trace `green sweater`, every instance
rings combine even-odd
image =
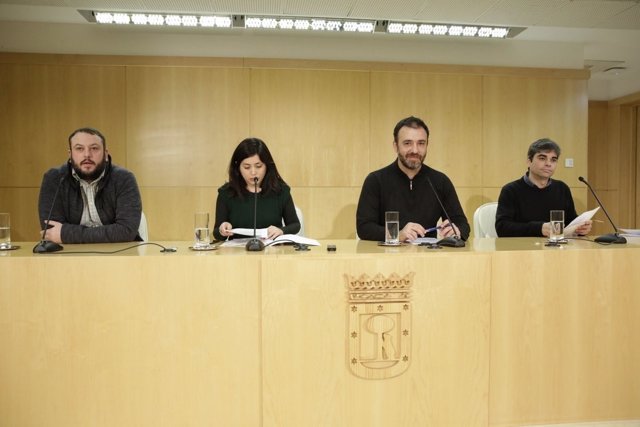
[[[280,193],[258,193],[256,224],[257,229],[266,228],[273,225],[281,228],[284,234],[296,234],[300,229],[300,223],[295,211],[295,206],[291,195],[290,188],[284,184]],[[235,196],[228,183],[218,189],[218,195],[216,205],[216,217],[213,232],[216,239],[221,240],[226,239],[219,232],[219,226],[224,222],[228,222],[235,228],[249,228],[253,230],[254,194],[246,190],[243,191],[243,197]]]

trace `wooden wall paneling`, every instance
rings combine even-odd
[[[608,190],[602,189],[600,190],[596,190],[598,197],[616,225],[618,227],[625,228],[629,228],[629,226],[619,218],[619,207],[621,204],[620,200],[621,196],[619,190],[615,189],[610,189]],[[596,236],[614,232],[613,228],[605,213],[601,209],[594,217],[595,222],[594,223],[591,235]],[[590,192],[588,194],[589,202],[589,206],[593,208],[599,205]]]
[[[605,247],[577,240],[562,248],[544,247],[537,238],[473,239],[465,248],[434,251],[421,247],[381,248],[371,241],[336,240],[337,253],[316,250],[297,252],[289,246],[270,247],[265,254],[252,254],[239,247],[204,253],[189,252],[186,242],[171,242],[180,249],[174,254],[162,254],[157,247],[147,246],[112,256],[73,255],[45,256],[32,254],[28,247],[0,255],[0,391],[0,417],[3,425],[137,425],[206,425],[212,423],[234,426],[384,426],[513,426],[574,423],[582,425],[636,425],[640,417],[640,329],[639,243]],[[360,378],[350,370],[351,312],[344,275],[414,274],[408,334],[411,340],[407,371],[387,379]],[[67,273],[89,261],[99,273],[89,281],[82,275]],[[67,250],[123,248],[124,244],[68,245]],[[366,337],[361,355],[371,354],[376,332],[359,329]]]
[[[11,216],[11,238],[13,242],[24,241],[32,242],[40,240],[40,231],[37,202],[38,203],[39,188],[27,187],[28,188],[4,187],[0,186],[0,212],[8,212]]]
[[[210,226],[212,230],[215,219],[215,207],[218,187],[198,187],[194,186],[174,187],[143,187],[141,189],[144,212],[148,222],[149,236],[151,240],[169,240],[190,241],[194,240],[194,212],[210,212]]]
[[[636,165],[635,196],[635,223],[632,228],[640,228],[640,207],[637,206],[640,202],[640,105],[637,106],[635,106],[635,122],[636,126],[635,135],[636,161]]]
[[[360,193],[360,187],[293,187],[292,192],[295,203],[302,209],[305,223],[305,234],[309,237],[316,239],[347,239],[356,237],[355,222],[355,216],[357,204]]]
[[[612,148],[617,143],[609,139],[609,129],[608,124],[609,114],[608,110],[609,106],[607,101],[590,101],[588,111],[588,152],[589,154],[587,175],[585,177],[594,188],[603,190],[607,188],[609,164],[608,158],[611,156]],[[592,235],[600,235],[611,231],[611,227],[607,220],[607,223],[594,222],[592,229]],[[592,207],[597,206],[597,202],[590,192],[587,193],[588,205]],[[597,216],[599,220],[607,218],[602,214]],[[607,210],[617,208],[614,206],[606,205]]]
[[[609,154],[610,146],[615,143],[609,140],[608,129],[608,103],[605,101],[590,101],[588,105],[588,151],[589,155],[588,164],[588,173],[586,177],[594,187],[598,183],[600,188],[606,188],[607,175],[606,160]]]
[[[579,214],[587,210],[594,209],[597,205],[597,203],[591,204],[588,201],[588,197],[590,194],[589,190],[585,186],[582,188],[577,187],[571,188],[571,191],[577,213]]]
[[[189,256],[167,257],[156,247],[144,247],[137,250],[150,256],[102,256],[97,265],[88,256],[81,259],[100,267],[89,281],[84,274],[69,274],[78,268],[79,258],[72,256],[15,258],[11,268],[4,269],[0,292],[0,335],[5,351],[0,351],[0,377],[2,381],[0,412],[3,425],[92,426],[187,426],[218,425],[243,427],[260,425],[261,376],[259,263],[233,256],[221,258],[212,253]],[[50,276],[64,278],[51,286]]]
[[[403,66],[387,68],[369,64],[342,64],[342,70],[318,70],[313,67],[331,67],[326,63],[296,63],[301,69],[283,69],[287,61],[247,62],[256,68],[235,68],[241,63],[133,59],[110,57],[104,61],[52,55],[48,65],[41,55],[33,62],[28,54],[22,63],[14,58],[0,67],[7,90],[0,93],[1,119],[10,125],[0,127],[0,167],[2,185],[38,188],[43,171],[66,160],[66,137],[72,129],[89,123],[105,132],[114,162],[133,170],[148,202],[142,201],[148,218],[162,224],[160,237],[183,238],[186,230],[175,229],[170,220],[160,220],[164,207],[183,200],[181,216],[192,211],[200,196],[188,195],[191,188],[206,188],[214,205],[215,189],[226,180],[227,163],[233,149],[242,138],[253,135],[264,138],[271,147],[283,177],[298,190],[309,188],[304,203],[322,207],[320,216],[311,207],[301,206],[309,218],[310,234],[330,238],[351,236],[351,225],[344,219],[354,210],[365,175],[396,158],[391,144],[393,127],[399,119],[412,113],[426,119],[432,131],[427,163],[449,174],[457,188],[473,189],[462,202],[469,220],[487,188],[498,188],[523,172],[527,140],[515,151],[523,163],[513,168],[518,173],[505,172],[513,161],[508,146],[486,149],[496,135],[513,135],[512,129],[521,129],[529,119],[536,123],[570,122],[575,115],[576,130],[582,121],[582,104],[576,100],[585,94],[582,74],[545,78],[543,73],[456,67],[450,68],[414,67],[416,72],[402,72]],[[187,190],[187,197],[174,199],[160,196],[169,186]],[[40,126],[28,126],[24,117],[38,117]],[[38,141],[45,137],[45,142],[37,146],[12,141]],[[313,194],[321,188],[337,191],[338,197],[330,197],[331,190]],[[515,99],[505,103],[505,93],[516,93]],[[485,78],[475,73],[480,71],[498,74]],[[21,228],[20,235],[31,236],[34,231]],[[527,111],[531,104],[543,106]],[[517,92],[526,89],[527,97]],[[578,166],[583,162],[575,156]]]
[[[486,187],[483,189],[482,196],[483,200],[482,203],[493,202],[497,202],[500,194],[501,188],[493,187]]]
[[[371,170],[376,170],[391,163],[397,157],[393,148],[393,129],[399,120],[412,115],[423,119],[430,128],[430,141],[425,163],[449,175],[455,186],[480,187],[482,180],[482,84],[480,76],[440,74],[388,72],[371,72]]]
[[[589,70],[579,69],[540,68],[520,67],[484,66],[452,64],[439,64],[396,62],[379,62],[309,59],[285,59],[263,58],[243,58],[245,67],[254,68],[299,69],[316,69],[373,71],[388,72],[408,72],[438,74],[482,75],[486,74],[508,76],[578,79],[587,80],[590,76]],[[187,57],[184,62],[192,62],[195,58]],[[136,61],[144,60],[145,56]]]
[[[449,425],[487,426],[489,349],[489,298],[490,262],[487,255],[442,257],[435,253],[429,257],[407,254],[401,258],[379,254],[376,258],[328,259],[289,257],[264,259],[262,272],[263,342],[263,426],[388,426]],[[384,380],[364,379],[352,374],[348,364],[349,322],[345,274],[354,276],[397,273],[402,276],[415,271],[412,293],[411,344],[410,365],[402,375]],[[451,272],[431,281],[434,270]],[[343,242],[338,251],[348,251]],[[464,269],[458,268],[462,261]]]
[[[496,252],[493,258],[491,296],[491,329],[490,426],[505,426],[573,422],[593,420],[639,419],[640,408],[637,404],[640,393],[640,343],[634,335],[640,323],[637,307],[640,302],[640,289],[635,278],[640,274],[640,267],[631,256],[620,263],[614,263],[621,258],[615,248],[604,251],[587,251],[565,252],[561,258],[551,247],[539,252]],[[606,277],[606,280],[593,280],[594,277]]]
[[[616,226],[624,228],[634,228],[635,214],[636,207],[635,202],[636,158],[635,114],[634,107],[630,105],[623,105],[620,109],[620,162],[616,170],[619,177],[619,187],[620,197],[619,214],[613,221],[617,221]]]
[[[140,185],[188,187],[193,186],[220,186],[226,181],[228,165],[233,151],[239,142],[250,134],[249,105],[249,70],[232,68],[164,67],[127,67],[127,152],[130,168],[136,175]]]
[[[556,172],[555,177],[566,182],[570,187],[580,187],[578,176],[586,174],[587,168],[587,102],[586,81],[580,80],[494,76],[485,76],[483,98],[483,157],[484,185],[501,188],[505,184],[523,175],[526,170],[527,148],[534,140],[544,137],[548,137],[556,141],[562,149],[561,162]],[[574,168],[564,168],[564,158],[574,158]]]
[[[239,68],[243,66],[245,58],[213,57],[164,56],[132,55],[68,54],[51,54],[8,52],[0,52],[0,63],[37,64],[95,65],[105,66],[161,66],[196,67],[228,67]],[[573,74],[577,70],[558,70],[554,71],[548,70],[553,73],[557,72]]]
[[[608,109],[608,138],[607,155],[603,156],[602,160],[606,167],[606,180],[598,182],[595,188],[602,202],[605,206],[609,214],[618,227],[624,227],[624,222],[620,222],[624,203],[621,202],[620,185],[621,178],[620,174],[623,152],[621,145],[621,121],[622,109],[621,105],[610,102]],[[608,223],[606,215],[599,219],[606,221],[599,230],[603,229],[607,232],[612,232],[612,228]],[[615,202],[610,204],[603,199],[602,192],[606,192],[604,197],[614,198]]]
[[[608,137],[608,145],[606,148],[607,152],[602,160],[605,164],[606,168],[606,179],[600,178],[600,182],[596,189],[617,189],[619,185],[619,181],[618,168],[621,161],[620,132],[620,121],[621,109],[620,105],[609,103],[607,123]]]
[[[468,221],[471,226],[473,222],[473,214],[476,208],[481,204],[480,202],[482,198],[481,195],[481,190],[477,188],[469,187],[456,186],[456,192],[458,196],[460,202]]]
[[[283,177],[293,187],[333,187],[360,186],[363,178],[368,171],[369,135],[369,73],[360,71],[304,70],[278,69],[251,69],[251,133],[266,141]]]
[[[43,173],[50,168],[62,164],[68,157],[68,135],[77,128],[87,126],[98,128],[107,137],[107,147],[118,163],[127,165],[124,156],[125,138],[125,96],[123,67],[97,66],[0,64],[0,145],[0,181],[2,186],[29,187],[40,186]]]

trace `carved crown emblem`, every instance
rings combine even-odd
[[[350,302],[368,302],[380,300],[389,302],[408,301],[410,297],[410,294],[414,272],[401,276],[393,272],[390,276],[386,277],[379,273],[372,277],[365,274],[360,275],[359,277],[347,276]]]
[[[346,276],[349,298],[348,304],[349,318],[347,333],[348,351],[348,364],[352,373],[359,377],[369,379],[386,379],[402,374],[408,367],[410,362],[411,316],[410,294],[414,273],[408,273],[402,277],[394,273],[387,277],[377,274],[372,277],[365,274],[358,277]]]

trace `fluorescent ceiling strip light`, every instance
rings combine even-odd
[[[306,31],[351,32],[370,33],[374,32],[375,25],[375,21],[320,18],[282,17],[267,17],[251,16],[245,18],[245,27],[252,29],[272,29],[293,30]]]
[[[181,14],[137,13],[105,12],[93,12],[96,22],[102,24],[123,24],[159,26],[190,27],[225,28],[232,28],[232,16],[206,15]]]
[[[233,16],[208,16],[171,14],[114,12],[95,11],[90,14],[85,11],[80,11],[83,16],[90,20],[86,15],[92,15],[96,22],[102,24],[120,24],[185,27],[233,28]],[[275,29],[309,31],[347,32],[370,33],[374,32],[376,21],[343,19],[315,18],[255,16],[246,16],[243,21],[245,28],[254,29]]]
[[[417,23],[389,22],[387,26],[387,32],[393,34],[407,34],[434,35],[464,37],[501,38],[513,37],[525,29],[523,28],[516,28],[476,25],[454,24]]]
[[[174,14],[118,12],[79,10],[88,21],[104,24],[185,27],[224,28],[242,27],[250,29],[335,32],[367,33],[384,32],[391,34],[489,38],[511,38],[522,32],[526,28],[457,24],[402,22],[379,20],[343,19],[329,18],[264,16]]]

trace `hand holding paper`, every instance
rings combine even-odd
[[[588,211],[581,214],[573,220],[570,224],[565,227],[564,232],[565,235],[575,235],[576,229],[586,222],[590,220],[600,208],[599,206],[592,210]]]

